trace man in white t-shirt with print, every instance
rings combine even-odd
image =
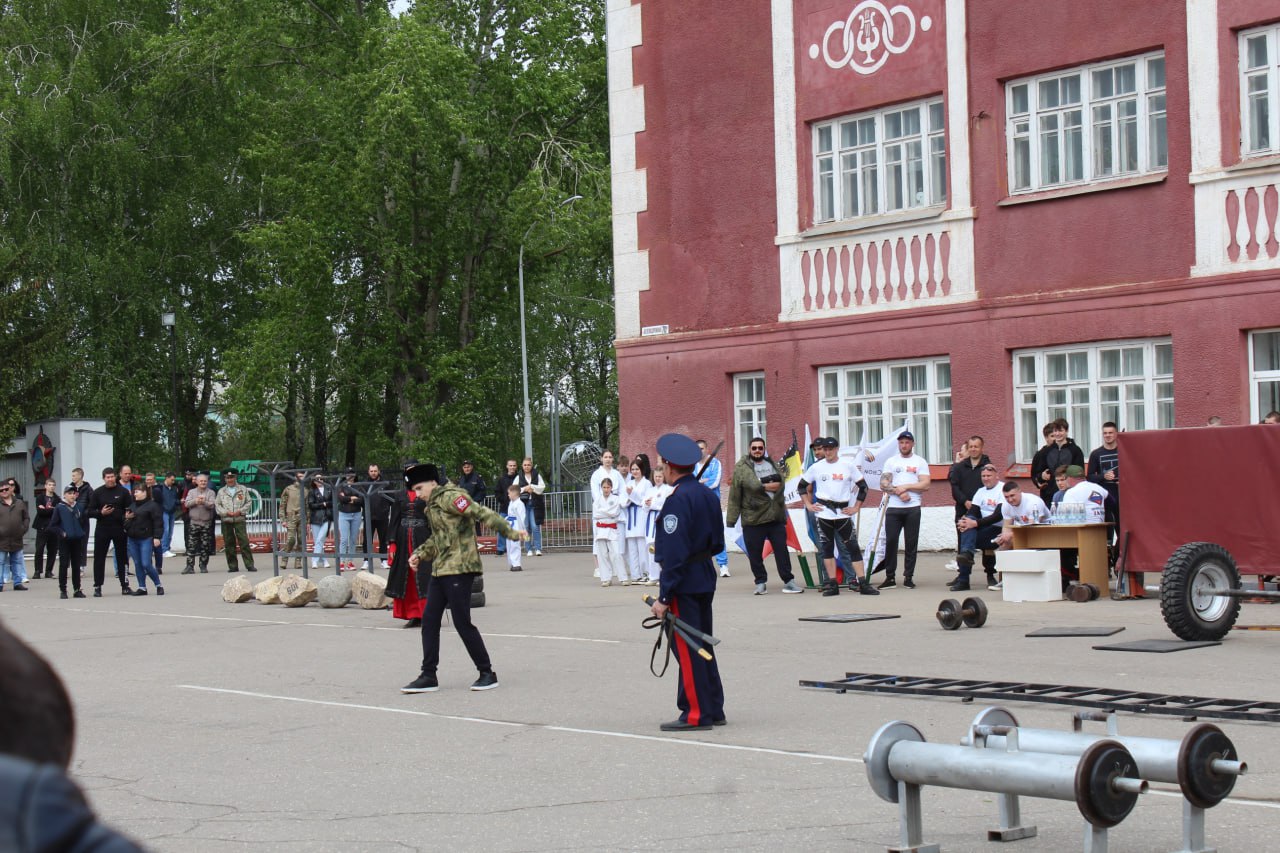
[[[995,584],[994,567],[994,556],[988,557],[985,552],[994,551],[1003,515],[1001,511],[1003,504],[1003,484],[998,478],[998,470],[994,464],[987,463],[980,470],[982,486],[972,495],[969,508],[957,523],[960,539],[957,561],[959,575],[949,588],[953,592],[970,590],[970,577],[976,551],[981,550],[985,553],[983,558],[989,584]]]
[[[1105,523],[1105,508],[1109,493],[1104,487],[1085,479],[1084,469],[1077,465],[1070,465],[1066,471],[1068,486],[1061,502],[1071,504],[1082,504],[1085,508],[1085,523]]]
[[[1018,483],[1009,481],[1003,485],[1004,502],[1001,511],[1003,522],[1002,531],[995,541],[997,546],[1002,549],[1009,549],[1012,545],[1013,535],[1012,528],[1017,527],[1049,523],[1051,519],[1049,510],[1038,494],[1022,491]]]
[[[815,461],[802,475],[798,489],[806,510],[815,514],[821,554],[825,567],[824,596],[839,595],[839,585],[836,578],[835,553],[838,547],[842,559],[850,574],[849,585],[865,595],[879,594],[867,579],[853,521],[864,502],[868,488],[856,463],[839,457],[839,440],[827,437],[820,442],[826,458]]]
[[[885,514],[884,527],[886,539],[884,563],[886,578],[877,588],[883,589],[896,587],[897,550],[899,537],[905,534],[904,574],[903,585],[908,588],[915,588],[914,576],[921,519],[922,493],[931,486],[928,462],[914,452],[915,441],[912,432],[904,431],[898,437],[899,454],[889,459],[882,470],[890,477],[889,500]]]

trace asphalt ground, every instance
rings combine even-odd
[[[1024,634],[1042,626],[1124,626],[1112,640],[1171,639],[1156,601],[1010,604],[984,589],[990,620],[982,629],[942,630],[933,617],[948,578],[942,555],[922,555],[915,590],[895,589],[876,597],[783,595],[775,575],[768,596],[755,597],[745,560],[736,557],[716,596],[716,626],[729,725],[701,734],[663,734],[657,724],[675,717],[676,670],[659,681],[647,671],[654,632],[641,630],[646,588],[598,587],[588,553],[527,558],[524,573],[509,573],[501,557],[485,557],[488,606],[475,612],[502,686],[486,693],[467,689],[476,674],[452,628],[445,626],[439,693],[403,696],[398,689],[419,673],[420,637],[381,611],[225,604],[218,594],[228,575],[219,556],[208,575],[178,576],[171,565],[165,597],[123,598],[109,584],[102,599],[58,601],[56,581],[32,581],[30,591],[0,593],[0,619],[51,659],[73,695],[79,720],[73,772],[103,819],[155,851],[650,850],[882,850],[898,841],[897,807],[872,793],[861,757],[873,732],[887,720],[909,720],[932,742],[957,744],[981,706],[950,699],[802,690],[799,680],[839,679],[847,671],[1042,682],[1280,702],[1275,670],[1280,633],[1234,631],[1221,646],[1162,655],[1096,651],[1097,638],[1029,639]],[[1000,847],[985,840],[998,817],[992,793],[929,787],[923,790],[924,837],[948,850],[1062,851],[1081,848],[1084,824],[1073,802],[1023,798],[1023,821],[1039,826],[1039,836]],[[1280,745],[1275,724],[1217,721],[1250,766],[1228,799],[1207,813],[1207,841],[1221,851],[1270,850],[1280,824]],[[1157,782],[1109,837],[1112,851],[1180,850],[1183,801],[1174,786]],[[1191,724],[1176,718],[1124,713],[1121,734],[1180,739]],[[1069,729],[1071,707],[1009,702],[1023,725]],[[851,624],[799,622],[801,616],[856,612],[892,613],[902,618]],[[1280,608],[1250,604],[1241,622],[1280,624]]]

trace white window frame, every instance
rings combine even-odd
[[[1273,335],[1280,336],[1280,329],[1260,329],[1249,332],[1248,351],[1250,383],[1250,418],[1253,423],[1259,422],[1270,410],[1269,406],[1265,411],[1261,399],[1261,389],[1263,384],[1275,383],[1280,386],[1280,364],[1271,369],[1260,369],[1257,365],[1256,359],[1255,342],[1256,337],[1262,335]],[[1274,407],[1280,410],[1280,402]]]
[[[1101,424],[1113,420],[1121,430],[1172,428],[1174,424],[1174,395],[1171,338],[1156,338],[1087,343],[1038,349],[1022,349],[1011,352],[1016,450],[1018,462],[1030,462],[1035,451],[1043,444],[1041,427],[1061,416],[1071,424],[1071,435],[1084,451],[1100,442]],[[1046,362],[1058,358],[1067,372],[1065,378],[1049,380]],[[1135,350],[1140,352],[1142,360],[1141,372],[1123,372],[1126,358],[1132,358]],[[1118,365],[1122,372],[1108,377],[1102,376],[1104,360]],[[1030,358],[1035,370],[1029,382],[1022,360]]]
[[[812,125],[814,224],[856,220],[882,215],[945,207],[947,199],[946,118],[942,97],[937,97],[871,111],[851,114]],[[888,139],[891,125],[915,112],[919,131]],[[907,164],[911,144],[920,145],[919,187],[912,185],[912,170]],[[873,130],[874,140],[845,144],[845,129],[852,129],[855,135],[868,130]],[[857,193],[846,192],[846,176],[857,176]],[[866,178],[869,169],[875,176],[875,187],[868,193]],[[857,195],[854,210],[847,195]],[[824,211],[824,203],[830,197],[830,212]],[[893,190],[901,194],[901,199],[895,202]]]
[[[734,391],[735,433],[738,443],[737,449],[739,457],[745,453],[751,439],[758,436],[767,440],[766,429],[767,424],[765,376],[763,372],[733,374]],[[744,390],[758,388],[759,392],[759,399],[750,399],[754,394],[744,394]]]
[[[1280,153],[1280,24],[1272,24],[1268,26],[1241,31],[1238,37],[1238,52],[1241,132],[1240,147],[1242,159]],[[1254,146],[1251,141],[1253,127],[1250,103],[1254,99],[1250,94],[1258,94],[1267,111],[1266,121],[1267,145]],[[1267,57],[1263,64],[1250,67],[1249,42],[1259,38],[1266,47]],[[1249,89],[1252,82],[1261,83],[1261,92],[1251,93]]]
[[[1013,196],[1069,187],[1097,184],[1168,171],[1168,141],[1164,51],[1155,51],[1009,81],[1005,84],[1006,104],[1006,159],[1009,194]],[[1135,102],[1133,152],[1135,165],[1130,169],[1120,162],[1124,136],[1119,107]],[[1107,94],[1095,91],[1095,75],[1116,79],[1127,66],[1133,66],[1135,83],[1133,93]],[[1067,120],[1078,112],[1078,123],[1069,126],[1080,138],[1079,175],[1068,177]],[[1040,104],[1044,87],[1058,86],[1058,98],[1073,77],[1078,84],[1075,101],[1044,106]],[[1048,178],[1041,168],[1045,135],[1054,134],[1059,169],[1056,180]],[[1111,141],[1111,166],[1104,170],[1100,162],[1104,132]],[[1018,172],[1024,156],[1028,173],[1025,187]],[[1046,122],[1052,119],[1057,130],[1049,131]],[[1108,118],[1099,117],[1102,109],[1111,112]],[[1161,133],[1153,135],[1153,127],[1158,127]],[[1157,145],[1162,135],[1163,149]],[[1026,110],[1020,111],[1024,98]]]
[[[898,427],[905,418],[916,438],[915,452],[933,464],[949,464],[952,460],[952,416],[950,362],[948,356],[914,360],[843,365],[820,368],[818,378],[821,434],[838,438],[842,445],[853,445],[865,440],[869,443],[877,442]],[[855,374],[864,374],[863,393],[849,390]],[[894,386],[900,379],[906,379],[909,387]],[[873,383],[869,380],[877,374],[875,390],[867,390]],[[924,380],[911,387],[911,381]]]

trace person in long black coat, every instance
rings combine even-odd
[[[425,513],[425,503],[410,490],[386,493],[391,503],[388,526],[388,532],[391,542],[388,552],[390,566],[385,594],[393,599],[392,613],[395,618],[407,620],[406,628],[419,627],[426,602],[426,592],[431,573],[429,565],[416,571],[410,568],[408,561],[414,550],[431,536],[431,528]]]

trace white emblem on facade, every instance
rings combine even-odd
[[[916,18],[911,9],[901,4],[889,8],[877,0],[864,0],[854,7],[847,19],[834,22],[826,30],[821,45],[812,44],[809,49],[809,57],[815,60],[821,57],[830,68],[839,69],[847,66],[859,74],[870,75],[882,67],[890,55],[904,53],[913,43],[917,30]],[[924,15],[919,22],[919,29],[926,32],[932,28],[932,18]],[[835,56],[831,49],[833,38],[839,32]]]

